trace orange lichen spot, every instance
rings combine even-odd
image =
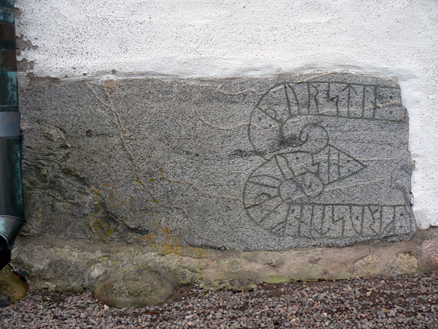
[[[174,245],[169,243],[165,243],[163,244],[158,246],[159,249],[161,253],[165,254],[176,253],[176,254],[181,253],[182,248],[178,245]]]
[[[88,225],[85,227],[88,229],[91,227]]]
[[[155,203],[159,203],[159,201],[157,200],[155,200]]]
[[[181,243],[181,239],[175,236],[173,236],[174,243],[178,245],[182,244]]]
[[[136,181],[136,184],[140,186],[141,184],[141,182],[138,178]]]
[[[146,235],[141,238],[145,240],[147,241],[150,241],[150,243],[154,243],[155,241],[156,235],[154,234],[148,234],[150,235]]]
[[[96,189],[91,188],[90,191],[90,193],[92,193],[96,195],[97,196],[99,196],[99,191]]]
[[[161,230],[165,233],[169,235],[171,231],[170,230],[169,228],[165,227],[164,226]]]
[[[154,180],[154,178],[150,178],[150,181],[153,182]]]
[[[206,256],[207,253],[206,250],[205,250],[201,248],[196,248],[196,253],[195,253],[198,258],[202,258]]]

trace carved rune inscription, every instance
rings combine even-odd
[[[315,239],[379,238],[413,232],[413,218],[410,206],[409,192],[410,188],[410,160],[407,148],[408,133],[406,110],[401,103],[399,87],[391,85],[379,85],[330,81],[283,83],[271,88],[262,96],[252,113],[248,132],[250,141],[257,155],[264,159],[262,164],[251,173],[246,182],[244,190],[244,206],[248,216],[261,227],[276,236]]]

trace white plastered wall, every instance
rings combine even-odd
[[[205,0],[16,0],[17,14],[17,35],[32,45],[21,52],[20,58],[34,63],[29,72],[38,77],[50,76],[64,79],[148,76],[197,77],[266,76],[284,73],[327,72],[358,72],[395,78],[401,85],[403,101],[410,115],[410,149],[415,165],[412,188],[415,214],[419,227],[424,228],[438,224],[438,3],[433,0]]]

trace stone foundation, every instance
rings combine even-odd
[[[430,266],[429,257],[438,258],[438,253],[424,252],[430,241],[427,237],[428,232],[419,231],[409,242],[360,244],[351,247],[337,248],[303,248],[284,251],[224,251],[202,248],[184,247],[170,251],[161,245],[147,246],[134,245],[122,242],[104,242],[48,237],[19,237],[13,256],[12,266],[16,271],[24,276],[32,289],[47,289],[59,291],[81,291],[87,289],[96,291],[96,295],[109,305],[122,307],[129,306],[139,306],[163,301],[171,294],[173,286],[191,284],[210,289],[229,289],[241,291],[253,288],[257,282],[286,282],[298,280],[328,280],[343,279],[358,276],[408,274],[425,272],[438,268]],[[129,294],[133,286],[138,286],[135,294]],[[149,289],[154,281],[158,290]],[[112,284],[114,289],[107,288]]]

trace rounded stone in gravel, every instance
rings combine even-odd
[[[22,299],[26,296],[27,290],[26,284],[14,273],[10,266],[5,266],[0,272],[0,307],[5,306],[11,303]]]
[[[94,296],[99,300],[108,306],[120,308],[137,307],[143,307],[149,305],[156,305],[164,303],[165,300],[171,296],[176,282],[175,278],[167,272],[161,269],[141,268],[129,269],[117,273],[113,273],[103,282],[98,286],[94,292]]]

